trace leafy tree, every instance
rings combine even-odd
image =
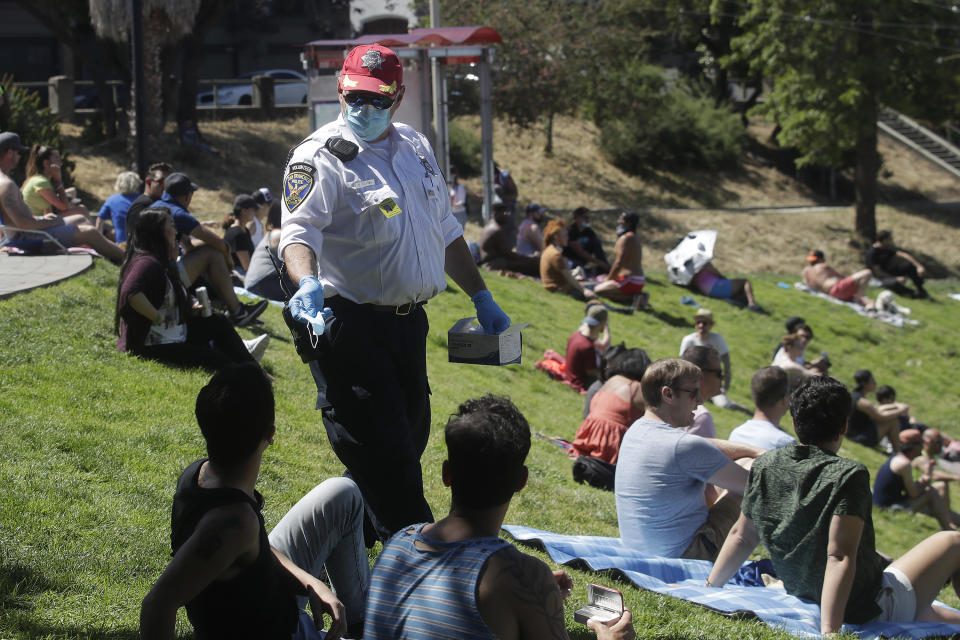
[[[53,147],[61,151],[64,184],[71,184],[70,173],[75,165],[64,148],[63,140],[60,130],[60,121],[58,116],[51,113],[49,107],[41,107],[41,101],[37,93],[14,85],[14,78],[7,74],[0,77],[0,131],[13,131],[19,135],[23,143],[29,146],[39,144]],[[24,152],[19,166],[13,169],[12,176],[21,185],[25,178],[24,170],[27,154]]]
[[[899,0],[746,0],[748,6],[739,24],[743,34],[733,39],[730,61],[748,64],[755,73],[762,74],[773,87],[758,110],[772,117],[780,127],[778,142],[799,149],[798,166],[815,165],[840,168],[852,152],[855,177],[856,210],[855,229],[860,236],[871,240],[876,232],[875,212],[879,163],[877,149],[877,116],[881,104],[901,108],[917,105],[910,97],[921,87],[956,86],[946,69],[935,60],[956,47],[960,15],[951,10],[952,0],[937,2],[903,2]]]
[[[80,37],[85,30],[89,32],[90,16],[87,3],[81,0],[14,0],[21,8],[29,13],[55,35],[58,42],[70,48],[91,74],[100,99],[106,137],[113,137],[117,134],[113,94],[107,84],[107,80],[110,75],[120,75],[122,68],[117,62],[117,47],[101,38],[91,39]]]
[[[644,25],[646,45],[649,55],[655,62],[658,55],[673,54],[681,59],[670,66],[677,66],[683,73],[693,76],[703,75],[711,84],[711,93],[717,106],[729,101],[729,77],[746,79],[748,70],[742,66],[723,64],[730,52],[731,39],[739,34],[738,20],[744,5],[738,0],[609,0],[603,3],[610,24]]]
[[[552,123],[555,115],[572,112],[578,106],[581,96],[578,91],[582,84],[581,73],[591,49],[593,11],[585,10],[595,3],[585,0],[527,0],[520,2],[509,0],[444,0],[442,7],[443,23],[451,25],[489,25],[496,28],[504,42],[496,48],[495,66],[497,71],[493,89],[496,108],[512,123],[525,128],[544,122],[546,135],[545,152],[552,151]]]

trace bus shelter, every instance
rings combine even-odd
[[[336,118],[340,111],[337,89],[337,74],[348,51],[357,45],[378,44],[394,49],[404,66],[405,97],[396,114],[396,119],[412,126],[426,134],[434,147],[438,163],[445,176],[450,175],[447,97],[445,65],[476,63],[478,72],[480,97],[483,199],[482,215],[485,222],[490,219],[493,196],[493,139],[492,86],[490,66],[493,60],[492,45],[503,41],[495,29],[482,26],[416,28],[405,34],[372,34],[348,40],[320,40],[307,43],[301,54],[301,60],[309,80],[307,97],[311,131]]]

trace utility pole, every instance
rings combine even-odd
[[[131,46],[132,52],[132,77],[134,92],[134,136],[136,164],[136,169],[141,178],[145,177],[147,169],[146,160],[146,133],[144,123],[144,76],[142,6],[142,0],[130,0],[132,20]]]
[[[432,141],[439,166],[445,177],[449,177],[449,161],[446,94],[445,67],[437,57],[430,57],[432,88],[432,121],[433,137]],[[432,28],[440,28],[441,22],[439,0],[431,0],[430,9],[430,22]]]

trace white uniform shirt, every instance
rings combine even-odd
[[[319,129],[294,150],[285,172],[282,206],[283,215],[279,251],[281,255],[289,244],[300,243],[311,247],[318,259],[318,278],[323,285],[325,298],[340,294],[353,302],[395,305],[427,300],[445,289],[445,248],[464,232],[451,212],[447,188],[426,138],[406,124],[390,124],[388,138],[376,143],[363,142],[352,133],[342,116]],[[323,146],[327,139],[336,135],[355,143],[361,148],[355,159],[343,163]]]

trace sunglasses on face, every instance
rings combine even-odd
[[[350,94],[344,94],[344,99],[346,103],[352,107],[357,108],[364,106],[368,104],[373,106],[376,110],[383,110],[388,109],[393,106],[394,100],[374,94],[362,93],[352,93]]]

